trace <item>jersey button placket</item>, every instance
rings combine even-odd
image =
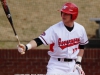
[[[67,52],[68,50],[68,58],[70,58],[70,48],[68,47],[67,50],[68,48]],[[70,40],[70,35],[71,35],[69,31],[68,34],[68,40],[69,40]],[[68,45],[71,43],[68,41]]]

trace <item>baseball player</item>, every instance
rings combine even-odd
[[[48,51],[48,55],[50,55],[50,59],[47,66],[47,73],[45,74],[50,75],[85,75],[85,74],[81,66],[81,63],[84,52],[84,48],[85,46],[88,42],[88,40],[86,32],[83,26],[76,22],[75,21],[78,15],[78,7],[73,3],[68,2],[66,3],[65,3],[61,10],[58,10],[62,13],[61,14],[62,21],[59,22],[55,24],[50,27],[45,31],[38,37],[32,40],[27,44],[26,45],[22,44],[18,45],[18,51],[21,53],[27,52],[26,51],[39,46],[43,44],[46,45],[50,45],[50,50]]]

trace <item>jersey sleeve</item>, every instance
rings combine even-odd
[[[82,36],[80,41],[80,45],[83,45],[88,44],[89,40],[88,42],[88,38],[85,30],[83,27]]]
[[[44,45],[49,45],[53,43],[53,36],[54,38],[53,34],[54,34],[52,26],[45,31],[39,36],[40,40],[42,41]]]

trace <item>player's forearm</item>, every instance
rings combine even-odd
[[[26,45],[26,50],[29,50],[37,47],[37,45],[36,41],[32,40],[27,44]]]
[[[32,40],[26,45],[26,50],[29,50],[39,46],[43,44],[43,42],[38,38],[36,38]]]
[[[83,57],[84,51],[84,49],[80,49],[78,55],[79,56]]]
[[[80,50],[77,56],[76,62],[77,62],[81,63],[84,52],[84,49],[80,49]]]

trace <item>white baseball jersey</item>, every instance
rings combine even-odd
[[[39,37],[45,46],[46,45],[50,45],[50,51],[48,51],[48,53],[51,57],[58,58],[67,58],[76,59],[77,57],[78,52],[79,54],[79,44],[82,45],[84,45],[88,43],[88,40],[86,32],[83,26],[75,22],[74,23],[74,27],[72,31],[68,31],[64,25],[62,21],[58,22],[60,23],[55,24],[49,28],[44,32]]]

